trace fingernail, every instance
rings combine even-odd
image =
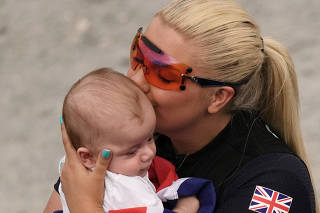
[[[60,162],[60,169],[63,165],[63,162]]]
[[[111,151],[109,150],[104,149],[102,152],[102,157],[106,159],[110,156]]]
[[[63,119],[62,114],[59,119],[60,123],[61,126],[63,122]]]

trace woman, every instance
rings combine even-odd
[[[257,26],[248,14],[237,4],[230,0],[175,0],[159,12],[152,20],[145,32],[139,30],[133,42],[131,50],[131,67],[128,72],[128,76],[137,83],[150,99],[155,109],[157,117],[157,130],[160,134],[157,139],[157,153],[174,164],[179,177],[191,176],[212,179],[217,192],[216,212],[307,212],[316,212],[316,203],[310,176],[300,127],[298,91],[296,76],[290,56],[278,42],[270,38],[263,38]],[[66,182],[64,190],[69,205],[74,212],[101,212],[101,187],[103,188],[102,176],[109,163],[106,159],[100,158],[100,169],[95,173],[89,173],[79,165],[63,130],[64,142],[68,160],[63,169],[62,181]],[[177,212],[195,212],[191,207],[197,208],[197,202],[191,199],[179,204]],[[58,194],[54,192],[48,204],[48,209],[57,206]]]

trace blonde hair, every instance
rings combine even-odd
[[[230,82],[240,82],[246,79],[250,79],[244,84],[240,85],[237,89],[237,95],[233,97],[227,107],[232,112],[239,110],[254,110],[259,112],[262,117],[296,154],[309,166],[302,137],[299,114],[299,96],[296,76],[292,60],[286,49],[278,42],[271,38],[262,38],[259,28],[248,14],[235,2],[231,0],[175,0],[160,11],[156,16],[160,17],[163,21],[182,35],[188,40],[192,41],[199,49],[194,57],[199,62],[197,68],[203,72],[207,73],[215,79]]]
[[[91,145],[90,147],[94,149],[98,148],[97,143],[99,137],[109,133],[108,127],[111,127],[107,118],[118,116],[117,118],[128,119],[136,119],[140,122],[143,122],[143,110],[140,103],[140,99],[143,94],[133,81],[122,74],[114,71],[108,68],[102,68],[89,73],[76,82],[70,89],[65,98],[63,106],[63,119],[68,134],[74,147],[77,149],[81,146],[86,146]]]

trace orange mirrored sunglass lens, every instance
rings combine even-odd
[[[150,84],[154,86],[162,89],[171,90],[180,90],[180,86],[182,85],[182,74],[186,73],[187,66],[181,63],[171,64],[162,64],[159,62],[156,63],[152,61],[158,53],[156,53],[152,50],[147,47],[141,40],[141,33],[140,29],[139,29],[132,43],[130,54],[131,69],[136,70],[142,68],[146,79]],[[159,54],[159,58],[165,56],[164,54]],[[167,58],[175,60],[169,56],[166,56]],[[139,47],[139,41],[143,46]],[[152,55],[148,55],[148,51],[150,54],[150,50]],[[140,49],[143,48],[144,52]]]

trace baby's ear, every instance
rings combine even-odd
[[[87,168],[94,168],[96,163],[96,159],[95,158],[88,148],[84,147],[81,147],[77,149],[77,153],[80,159],[82,164]]]

